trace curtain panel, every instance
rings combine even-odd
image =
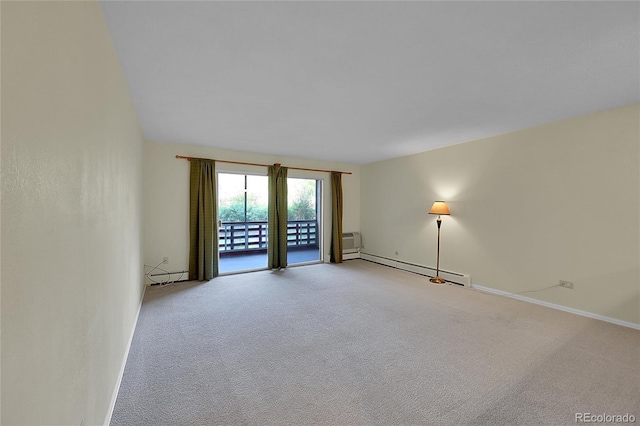
[[[343,249],[342,232],[343,201],[342,184],[342,174],[339,172],[331,172],[332,209],[332,226],[331,239],[330,262],[333,263],[342,263],[342,253]]]
[[[278,269],[287,267],[287,226],[288,218],[287,189],[287,167],[273,166],[269,166],[268,172],[269,190],[268,215],[268,265],[269,269]]]
[[[189,279],[204,281],[218,276],[218,256],[217,221],[215,160],[193,159],[190,162],[190,244],[189,267]]]

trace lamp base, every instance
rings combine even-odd
[[[439,277],[435,277],[430,279],[430,282],[438,284],[443,284],[447,282],[443,279]]]

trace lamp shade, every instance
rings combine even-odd
[[[435,201],[432,206],[429,212],[429,214],[440,215],[450,215],[450,212],[447,205],[445,201]]]

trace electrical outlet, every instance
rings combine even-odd
[[[560,279],[559,284],[562,288],[563,287],[571,289],[575,288],[574,287],[574,283],[572,282],[561,280]]]
[[[163,260],[163,264],[168,264],[169,260],[169,259],[168,257],[164,257]]]

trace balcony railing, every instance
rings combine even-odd
[[[220,226],[219,233],[219,253],[237,253],[257,251],[267,249],[268,236],[268,223],[264,221],[236,222],[229,222],[223,221]],[[318,225],[316,220],[297,220],[295,221],[288,221],[287,232],[288,247],[318,247]]]

